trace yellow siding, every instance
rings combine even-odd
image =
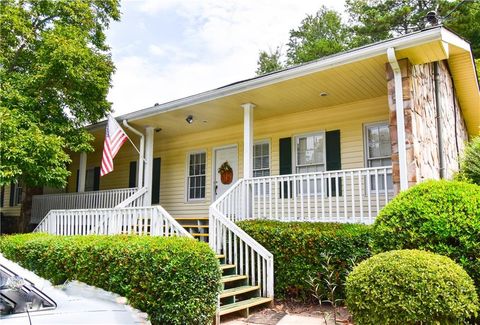
[[[243,125],[239,124],[232,127],[221,128],[214,131],[203,132],[171,138],[162,138],[161,132],[155,134],[154,157],[161,157],[161,168],[160,201],[162,206],[174,216],[207,216],[212,192],[212,179],[213,149],[229,145],[237,145],[239,162],[239,177],[242,177],[243,163]],[[359,168],[364,167],[363,124],[381,121],[388,121],[388,105],[386,96],[329,108],[325,108],[278,116],[254,121],[254,140],[269,139],[271,146],[271,175],[278,175],[279,165],[279,139],[316,131],[326,131],[340,129],[341,139],[341,151],[342,169]],[[205,201],[193,203],[186,203],[185,195],[186,179],[186,159],[189,152],[205,150],[207,154],[206,197]],[[115,171],[100,179],[100,189],[123,188],[128,187],[129,162],[139,158],[130,144],[125,144],[120,151],[114,161]],[[69,192],[74,191],[76,183],[76,171],[78,167],[78,156],[72,156],[73,162],[71,166],[72,175],[69,182]],[[88,155],[87,163],[88,167],[99,166],[103,149],[99,147],[96,152]],[[254,109],[261,110],[261,106]]]
[[[5,184],[4,189],[3,205],[0,209],[2,214],[6,216],[19,216],[20,214],[21,204],[13,205],[15,206],[10,206],[10,186]]]

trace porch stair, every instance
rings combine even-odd
[[[237,274],[236,264],[225,264],[225,255],[216,255],[220,262],[220,268],[222,271],[223,275],[221,279],[222,290],[219,297],[220,303],[219,316],[223,316],[229,314],[237,312],[242,312],[244,316],[248,316],[250,308],[267,304],[272,302],[272,298],[265,298],[260,296],[260,286],[256,286],[248,285],[247,282],[248,277],[245,275]]]
[[[195,238],[199,240],[199,241],[208,242],[208,235],[209,221],[208,217],[175,217],[176,221],[184,228]]]

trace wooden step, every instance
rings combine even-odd
[[[198,221],[196,220],[203,221],[207,221],[210,219],[207,217],[175,217],[174,219],[178,221]]]
[[[225,270],[235,268],[236,265],[234,264],[221,264],[220,267],[221,270]]]
[[[185,224],[186,225],[182,224],[181,225],[182,227],[187,228],[196,228],[207,229],[210,227],[207,225],[201,225]]]
[[[208,237],[208,233],[189,233],[194,237]]]
[[[261,287],[259,286],[238,286],[240,287],[236,287],[229,289],[223,290],[220,295],[220,298],[224,298],[242,294],[245,293],[255,291],[259,289]]]
[[[220,316],[222,316],[231,313],[249,308],[255,306],[263,304],[270,303],[272,300],[272,298],[255,297],[250,299],[245,300],[234,303],[221,306],[219,312]]]
[[[225,258],[225,255],[223,254],[218,254],[217,253],[216,258],[220,259]]]
[[[223,283],[233,282],[235,281],[247,279],[247,276],[245,275],[228,275],[226,276],[222,276],[220,282]]]

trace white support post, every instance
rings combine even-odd
[[[86,152],[81,152],[80,154],[79,165],[78,184],[77,192],[84,192],[85,190],[86,171],[87,161],[87,156]]]
[[[145,152],[145,174],[144,185],[147,189],[147,191],[144,202],[144,206],[151,206],[152,186],[153,161],[153,156],[154,134],[154,127],[146,127]]]
[[[253,109],[255,105],[251,103],[247,103],[242,105],[244,112],[244,160],[244,167],[243,178],[246,179],[252,178],[253,174],[253,129]]]

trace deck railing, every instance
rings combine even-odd
[[[86,235],[95,234],[99,235],[130,234],[157,236],[183,236],[192,237],[162,206],[152,206],[150,207],[131,207],[125,208],[91,209],[67,210],[51,210],[45,218],[39,224],[33,232],[43,232],[58,235]]]
[[[104,208],[113,208],[133,195],[137,190],[137,188],[127,188],[123,189],[119,189],[73,193],[66,193],[42,195],[33,196],[32,201],[32,215],[31,217],[32,223],[36,223],[43,219],[50,210],[69,209],[81,209]]]
[[[216,201],[210,206],[209,213],[209,243],[212,249],[218,254],[224,254],[227,264],[236,264],[237,274],[243,274],[248,276],[248,284],[252,286],[259,286],[263,297],[274,297],[274,282],[273,255],[269,252],[260,244],[247,234],[228,218],[227,213],[229,205],[222,203],[228,200],[242,189],[243,180],[239,180],[226,192]]]
[[[249,219],[265,219],[285,221],[339,222],[344,223],[362,223],[371,224],[382,208],[393,198],[392,167],[375,167],[371,168],[356,169],[263,177],[243,180],[240,184],[229,191],[229,195],[217,200],[217,204],[229,220],[234,222]]]

